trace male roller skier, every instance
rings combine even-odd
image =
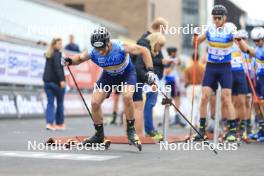
[[[93,121],[96,133],[91,137],[87,139],[83,142],[84,145],[97,144],[104,143],[105,138],[103,124],[103,117],[101,107],[101,105],[105,99],[109,97],[112,90],[108,91],[104,88],[111,86],[110,87],[122,85],[122,91],[124,106],[124,112],[126,116],[127,120],[127,134],[129,143],[137,146],[141,151],[141,143],[139,138],[136,134],[136,131],[134,125],[135,120],[134,117],[134,106],[132,98],[135,90],[136,80],[136,73],[133,65],[131,62],[129,54],[138,55],[142,55],[145,65],[145,69],[147,70],[146,77],[149,84],[155,82],[156,76],[153,71],[153,66],[151,56],[147,49],[138,45],[128,45],[123,43],[119,40],[110,40],[110,34],[105,27],[100,27],[91,34],[91,45],[94,47],[86,50],[80,54],[73,57],[64,59],[65,65],[76,65],[91,59],[93,62],[103,69],[101,76],[97,82],[93,92],[91,101]]]
[[[251,32],[251,37],[257,47],[253,50],[245,41],[241,40],[240,45],[243,51],[256,58],[256,92],[257,94],[261,99],[263,102],[264,92],[264,28],[260,27],[255,27]],[[256,112],[258,117],[259,117],[259,129],[257,133],[255,134],[249,135],[249,138],[255,139],[259,141],[264,141],[264,129],[263,104],[256,102],[260,104],[258,104],[258,112]]]
[[[236,32],[236,28],[234,25],[226,23],[227,17],[227,9],[222,5],[214,5],[212,12],[213,24],[208,26],[206,32],[196,37],[198,45],[207,39],[208,41],[208,60],[205,71],[202,86],[202,95],[200,111],[200,126],[199,131],[203,136],[197,134],[194,136],[194,140],[204,140],[205,136],[205,128],[207,109],[207,105],[211,96],[212,91],[219,82],[222,88],[221,93],[222,102],[226,105],[227,109],[226,108],[227,113],[228,125],[229,128],[225,138],[227,142],[236,142],[236,128],[237,126],[235,118],[235,113],[231,98],[232,77],[231,66],[231,56],[232,48],[235,37]],[[193,39],[193,44],[195,41]]]

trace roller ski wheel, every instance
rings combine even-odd
[[[140,141],[134,141],[128,140],[128,144],[131,145],[135,146],[135,148],[136,146],[138,150],[141,151],[142,151],[142,145]]]
[[[201,129],[199,129],[199,133],[202,135],[200,135],[197,133],[193,136],[192,141],[199,142],[200,141],[204,141],[208,140],[208,138],[205,134],[205,130]]]
[[[111,141],[105,138],[103,140],[95,141],[93,140],[93,136],[92,138],[88,138],[84,140],[81,144],[86,146],[90,147],[94,145],[98,145],[103,146],[106,148],[104,149],[109,149],[111,144]]]
[[[106,139],[105,139],[103,143],[106,150],[108,150],[110,148],[111,142],[110,140]]]

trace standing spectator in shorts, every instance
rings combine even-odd
[[[45,54],[46,60],[46,61],[43,78],[45,92],[47,96],[46,120],[46,129],[49,130],[61,130],[65,129],[64,120],[64,105],[65,83],[65,77],[63,67],[61,64],[61,59],[62,55],[61,51],[62,47],[62,40],[59,38],[54,38]],[[56,99],[57,107],[55,112],[54,100]],[[56,125],[54,125],[54,120],[55,122]]]
[[[179,108],[180,106],[180,98],[179,81],[180,73],[179,73],[177,68],[180,64],[180,60],[177,56],[177,48],[175,47],[168,47],[167,50],[170,60],[171,59],[175,61],[175,63],[170,63],[165,65],[164,72],[165,85],[171,87],[170,96],[173,100],[175,105]],[[178,115],[177,111],[174,119],[172,123],[170,123],[170,126],[173,126],[178,124],[182,127],[186,127],[186,123],[181,119],[179,113]]]
[[[71,51],[76,52],[80,52],[79,46],[75,43],[74,42],[74,35],[71,34],[69,37],[69,44],[66,45],[65,49]]]
[[[204,67],[199,61],[199,56],[197,53],[197,64],[195,65],[193,61],[192,65],[188,67],[185,71],[185,83],[187,88],[186,93],[187,91],[187,97],[190,102],[192,101],[193,95],[194,97],[194,111],[195,113],[192,115],[195,116],[194,120],[195,118],[194,124],[197,125],[200,116],[198,112],[199,112],[199,106],[201,98],[201,91],[202,87],[201,86],[204,74]],[[192,60],[194,61],[194,54],[192,56]],[[193,85],[194,87],[194,96],[193,93]],[[194,70],[195,72],[195,79],[194,76]],[[194,84],[193,82],[194,79]]]

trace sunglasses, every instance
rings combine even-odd
[[[96,48],[95,47],[96,51],[100,52],[98,51],[106,51],[107,49],[107,47],[102,47],[104,48]]]
[[[256,40],[252,40],[256,43],[260,42],[260,39]]]
[[[214,21],[219,20],[220,22],[223,18],[223,16],[213,16]]]

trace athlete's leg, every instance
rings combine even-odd
[[[97,85],[94,89],[92,95],[91,104],[92,110],[91,108],[92,113],[94,126],[96,131],[94,135],[87,139],[83,141],[83,144],[86,145],[90,145],[94,143],[103,143],[105,138],[104,135],[103,121],[103,117],[102,113],[101,106],[104,100],[109,97],[112,90],[105,90],[110,86],[111,89],[113,84],[113,79],[111,79],[111,77],[105,73],[102,73],[101,77],[100,78],[97,82],[96,85]]]
[[[134,106],[133,99],[133,95],[135,90],[135,86],[133,85],[124,85],[123,88],[122,96],[124,105],[124,112],[127,120],[133,120],[135,119],[134,114],[135,107]]]
[[[258,132],[255,134],[250,135],[249,137],[253,139],[256,139],[260,141],[264,141],[264,116],[263,118],[264,110],[263,103],[259,103],[259,102],[255,104],[256,108],[256,118],[258,118]],[[259,97],[263,98],[264,96],[264,77],[259,77],[257,78],[256,91]]]
[[[225,117],[229,120],[235,120],[235,113],[234,108],[231,97],[231,89],[222,89],[221,95],[221,99],[224,105],[225,104],[226,106],[227,112],[227,116],[229,117]]]
[[[201,135],[205,136],[206,120],[207,110],[207,106],[209,102],[212,92],[212,89],[209,87],[202,87],[202,95],[200,109],[200,124],[199,131],[201,134]],[[194,137],[194,140],[204,140],[204,136],[202,139],[200,135],[196,134]]]
[[[93,119],[95,124],[103,124],[103,118],[102,114],[101,105],[106,98],[107,98],[108,94],[108,93],[102,90],[94,90],[93,95],[92,93],[92,98],[91,103]]]
[[[252,105],[253,101],[252,103],[253,99],[252,94],[248,94],[246,97],[246,123],[247,135],[248,135],[252,134],[252,130],[251,117],[252,112],[254,108],[253,103]]]
[[[144,112],[143,114],[144,105],[142,93],[143,83],[137,83],[136,88],[135,86],[135,91],[133,95],[133,99],[135,108],[134,114],[135,118],[135,124],[136,130],[138,135],[143,135],[143,124],[144,118],[143,120]]]
[[[100,89],[94,89],[92,96],[91,105],[92,109],[92,113],[95,130],[96,131],[94,135],[89,138],[84,140],[83,143],[85,145],[90,145],[94,143],[103,143],[105,138],[104,133],[103,122],[103,118],[102,114],[101,105],[105,99],[109,96],[109,93],[104,91]]]
[[[214,119],[215,121],[216,106],[216,97],[215,92],[213,92],[211,97],[210,98],[209,102],[210,104],[210,118],[208,122],[208,124],[207,131],[213,133],[214,131],[215,122]]]
[[[135,124],[135,119],[134,115],[135,111],[135,108],[133,100],[133,95],[135,90],[135,86],[133,85],[124,85],[122,95],[123,93],[123,98],[124,112],[126,117],[127,123],[127,134],[129,142],[130,142],[137,145],[138,144],[140,144],[140,142],[139,138],[136,133]]]
[[[226,136],[226,140],[230,142],[232,142],[236,141],[236,129],[237,125],[235,117],[235,112],[234,107],[232,102],[231,93],[231,89],[222,89],[221,96],[222,101],[226,108],[226,115],[228,128],[228,132]]]
[[[143,115],[144,105],[143,101],[136,101],[134,102],[135,110],[134,114],[135,118],[135,124],[136,130],[138,135],[143,135]]]
[[[201,100],[200,113],[200,117],[205,119],[207,114],[207,106],[210,99],[212,93],[212,89],[209,87],[202,87],[202,96]]]
[[[210,105],[211,115],[211,119],[215,119],[216,109],[216,95],[212,95],[210,99]]]
[[[237,97],[235,105],[236,113],[237,116],[236,117],[240,120],[239,129],[240,133],[240,137],[245,138],[247,138],[246,130],[247,118],[246,111],[247,113],[246,108],[246,95],[242,94],[239,94]]]
[[[199,131],[202,136],[203,134],[202,138],[201,136],[197,134],[194,136],[194,140],[204,140],[205,131],[206,125],[207,107],[208,104],[211,96],[212,94],[212,90],[217,83],[217,78],[215,73],[217,68],[213,65],[209,63],[208,63],[205,71],[202,86],[202,94],[200,108],[200,122]]]

